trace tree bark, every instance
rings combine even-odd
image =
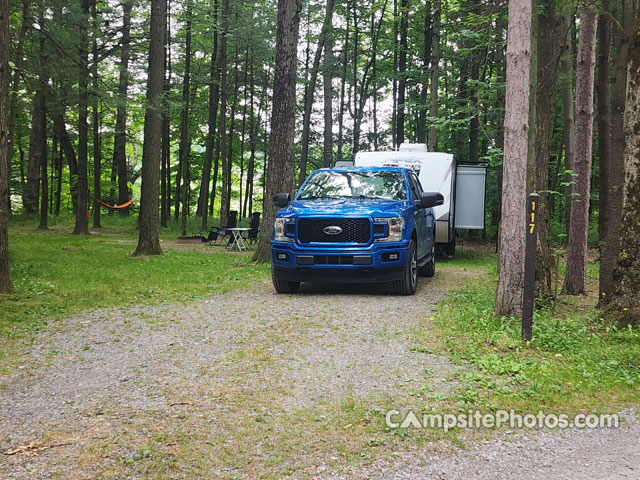
[[[270,201],[274,195],[280,192],[294,193],[294,145],[296,98],[295,89],[296,83],[297,49],[299,33],[299,16],[301,8],[300,0],[278,0],[278,18],[277,22],[275,74],[273,92],[273,104],[271,122],[271,136],[270,153],[266,183],[264,208],[259,240],[253,260],[265,262],[271,258],[270,240],[277,207]]]
[[[343,160],[343,149],[344,141],[343,137],[345,102],[345,95],[347,76],[347,69],[349,40],[350,18],[350,11],[347,4],[347,7],[345,33],[342,60],[340,97],[339,104],[338,118],[337,159],[339,160]]]
[[[538,14],[537,27],[537,84],[535,96],[536,109],[535,114],[536,135],[535,150],[535,167],[534,190],[540,195],[537,219],[538,224],[537,229],[538,236],[536,266],[536,298],[544,300],[550,299],[553,291],[551,277],[552,266],[550,221],[549,164],[554,127],[557,84],[559,64],[567,32],[563,16],[556,14],[555,0],[539,0],[542,13]]]
[[[201,186],[200,199],[198,207],[199,212],[202,217],[201,227],[204,232],[208,229],[208,211],[209,189],[211,177],[211,173],[214,151],[214,145],[218,107],[220,86],[218,80],[220,68],[220,62],[218,52],[218,0],[213,0],[213,21],[214,25],[212,54],[210,59],[209,72],[208,121],[208,127],[202,177]]]
[[[101,146],[99,124],[98,95],[98,66],[99,62],[98,55],[97,35],[98,29],[96,0],[93,0],[91,7],[92,11],[93,38],[92,61],[93,65],[92,76],[93,85],[92,100],[93,153],[94,179],[93,224],[93,228],[101,228],[101,205],[97,202],[101,197],[101,176],[102,172],[101,167]]]
[[[44,159],[43,154],[45,150],[43,147],[43,141],[46,145],[46,132],[42,130],[42,126],[47,124],[42,118],[46,115],[45,110],[45,91],[41,88],[40,81],[36,93],[35,93],[30,135],[28,161],[27,165],[26,190],[23,194],[23,203],[26,213],[33,214],[37,213],[39,208],[39,194],[41,166]]]
[[[40,105],[39,106],[40,115],[38,119],[40,124],[38,129],[42,136],[38,141],[37,146],[40,150],[39,156],[40,164],[40,222],[38,227],[39,231],[48,229],[48,219],[47,215],[48,201],[48,193],[47,154],[48,150],[47,141],[47,112],[46,95],[48,84],[46,46],[45,38],[43,33],[39,33],[39,79],[38,88],[41,93],[39,96]],[[41,29],[45,28],[44,14],[40,14],[39,22]]]
[[[219,144],[220,158],[222,170],[223,182],[221,196],[220,221],[220,226],[226,226],[228,215],[228,207],[225,200],[227,186],[224,181],[227,168],[227,95],[227,37],[229,29],[229,0],[223,0],[222,19],[221,17],[222,25],[220,43],[220,51],[221,71],[220,78],[221,92],[219,134]],[[211,195],[215,195],[215,182],[214,185],[214,193]]]
[[[509,7],[506,64],[506,78],[505,133],[501,244],[499,260],[499,279],[496,293],[494,313],[500,316],[519,316],[522,312],[524,277],[526,172],[529,104],[529,85],[531,22],[531,2],[527,0],[510,0]]]
[[[565,25],[567,33],[565,40],[564,50],[561,62],[561,71],[563,79],[562,90],[563,114],[563,141],[565,146],[564,165],[565,171],[570,172],[565,175],[565,216],[566,232],[567,236],[566,241],[568,242],[571,201],[573,197],[573,186],[574,178],[572,174],[575,155],[575,114],[573,80],[573,66],[574,50],[573,31],[575,28],[574,14],[568,8],[565,17]]]
[[[429,116],[435,119],[438,115],[438,94],[440,51],[441,6],[441,0],[434,0],[433,7],[432,19],[433,24],[432,29],[432,36],[431,67],[430,90],[429,95],[430,107]],[[437,151],[438,147],[437,136],[437,131],[432,121],[429,131],[428,146],[429,151]]]
[[[399,78],[398,83],[397,117],[396,134],[397,136],[396,145],[400,146],[405,140],[405,108],[406,94],[408,39],[408,27],[409,5],[409,0],[401,0],[401,4],[400,13],[401,17],[400,28],[400,40],[398,58],[398,74]]]
[[[223,225],[228,224],[228,217],[231,207],[232,185],[233,149],[233,142],[236,122],[235,119],[237,108],[239,101],[239,61],[238,48],[236,47],[235,51],[234,74],[233,90],[234,94],[229,119],[229,131],[227,137],[228,149],[226,167],[223,163],[221,202],[221,219],[223,210],[225,213],[224,217],[225,221]]]
[[[15,133],[17,110],[17,103],[21,72],[23,67],[24,47],[24,41],[27,31],[31,26],[29,15],[29,10],[30,0],[22,0],[22,20],[20,32],[18,35],[17,44],[15,55],[15,67],[11,84],[9,108],[8,127],[8,155],[7,159],[8,165],[8,172],[10,172],[11,159],[13,154],[14,137]],[[5,200],[10,203],[9,197]]]
[[[79,23],[79,35],[80,39],[79,52],[78,102],[78,181],[77,202],[75,216],[76,221],[73,233],[85,235],[89,234],[88,223],[88,180],[87,176],[88,164],[88,34],[87,28],[89,17],[89,0],[80,0],[82,14]]]
[[[159,207],[158,202],[159,186],[158,188],[161,150],[162,116],[162,94],[164,79],[164,58],[163,47],[166,24],[166,0],[151,0],[151,22],[149,60],[144,131],[144,139],[142,169],[142,185],[139,220],[139,241],[134,255],[149,255],[162,253],[159,240]]]
[[[621,247],[616,268],[614,272],[614,287],[611,293],[605,313],[610,319],[616,321],[619,326],[632,325],[640,325],[640,223],[637,219],[640,215],[640,9],[635,15],[635,24],[631,32],[628,53],[628,87],[624,117],[625,131],[624,173],[625,179],[623,194],[623,215],[621,227]]]
[[[334,45],[333,38],[333,26],[334,0],[328,0],[327,5],[327,17],[325,21],[326,28],[325,33],[325,40],[323,62],[323,83],[324,105],[324,121],[323,164],[324,168],[333,166],[333,72],[334,65],[333,49]]]
[[[123,9],[123,16],[122,37],[120,41],[120,58],[119,71],[118,98],[116,117],[115,135],[114,144],[114,164],[117,168],[118,182],[118,204],[125,204],[129,199],[128,176],[127,167],[126,148],[127,104],[128,100],[129,72],[131,16],[133,0],[125,0],[122,5]],[[129,216],[129,207],[118,210],[121,216]]]
[[[160,190],[161,201],[160,206],[160,222],[162,227],[167,228],[171,211],[171,199],[170,144],[170,105],[168,97],[170,90],[170,58],[171,38],[169,24],[169,5],[168,0],[164,0],[166,4],[167,13],[166,11],[167,18],[165,30],[163,60],[164,64],[163,100],[162,123],[162,148]]]
[[[187,0],[186,7],[186,23],[185,62],[183,82],[181,114],[180,128],[179,161],[182,168],[183,183],[181,191],[182,213],[181,220],[181,232],[184,237],[187,233],[187,219],[189,212],[189,208],[188,204],[190,185],[190,149],[191,145],[189,119],[190,109],[190,97],[191,89],[190,85],[191,73],[191,49],[192,27],[192,10],[191,1]]]
[[[584,3],[580,15],[580,32],[577,62],[576,93],[576,146],[574,171],[577,175],[574,190],[576,196],[572,199],[571,210],[569,242],[567,252],[567,265],[564,288],[565,293],[577,295],[585,293],[587,242],[588,231],[593,131],[593,103],[594,73],[597,21],[597,17],[593,8],[588,3]]]
[[[606,228],[599,228],[601,244],[599,280],[599,291],[600,299],[603,304],[607,303],[607,297],[612,291],[614,287],[614,271],[617,266],[620,249],[623,191],[625,179],[624,174],[624,149],[626,141],[625,137],[624,116],[627,91],[627,71],[629,42],[634,26],[634,0],[616,0],[612,9],[613,47],[615,54],[610,90],[610,139],[609,144],[610,154],[608,167],[605,172],[607,184],[606,190],[600,189],[600,198],[605,197],[605,205],[600,207],[599,219],[604,217]],[[599,123],[599,138],[602,136]]]
[[[319,68],[325,41],[324,26],[323,31],[320,36],[310,73],[310,79],[308,84],[305,89],[304,102],[304,109],[302,127],[300,165],[300,169],[298,181],[298,185],[301,186],[307,175],[307,165],[309,145],[309,139],[312,109],[314,102],[314,98]]]
[[[9,47],[10,43],[9,28],[10,9],[8,0],[0,0],[0,294],[12,293],[13,288],[10,276],[8,226],[8,204],[6,200],[9,194],[8,190],[9,172],[9,156],[8,143],[9,139],[8,110],[7,99],[8,101],[9,69]]]

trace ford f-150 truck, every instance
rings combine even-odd
[[[418,178],[412,170],[394,167],[349,167],[317,170],[310,174],[292,202],[288,193],[275,195],[273,201],[281,209],[277,212],[272,237],[272,281],[278,293],[295,293],[302,282],[335,283],[368,283],[391,282],[396,293],[410,296],[416,292],[418,275],[433,276],[435,272],[435,221],[432,207],[443,204],[443,196],[436,192],[423,192]]]

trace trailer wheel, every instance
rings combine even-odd
[[[443,249],[444,253],[449,257],[453,257],[455,255],[456,245],[456,240],[455,238],[448,243],[446,245]]]
[[[431,258],[424,266],[419,269],[419,274],[424,277],[433,277],[435,274],[435,243],[432,247]]]

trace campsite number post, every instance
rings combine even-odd
[[[531,193],[528,198],[528,207],[526,229],[525,273],[524,284],[523,308],[522,325],[522,339],[530,342],[532,338],[533,314],[533,310],[535,290],[535,273],[536,257],[537,235],[537,219],[539,208],[539,195],[536,193]]]

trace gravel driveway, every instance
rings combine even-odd
[[[252,289],[221,294],[190,303],[98,310],[57,322],[25,348],[23,364],[0,384],[0,479],[66,478],[321,478],[459,478],[464,470],[477,472],[473,478],[508,478],[494,475],[488,465],[502,465],[495,452],[504,451],[510,465],[525,457],[526,448],[507,442],[478,446],[479,450],[440,450],[441,440],[417,451],[415,442],[407,442],[382,429],[379,421],[387,409],[420,405],[422,392],[443,393],[457,388],[451,377],[456,368],[444,357],[429,349],[433,307],[455,286],[479,273],[451,267],[440,268],[434,279],[421,279],[416,297],[389,296],[387,286],[303,286],[298,295],[276,295],[269,281],[259,279]],[[550,446],[547,456],[573,440],[537,436],[535,441]],[[639,428],[632,422],[629,438],[637,445]],[[476,470],[460,469],[468,463]],[[623,437],[609,437],[614,444]],[[482,451],[495,456],[484,459]]]

